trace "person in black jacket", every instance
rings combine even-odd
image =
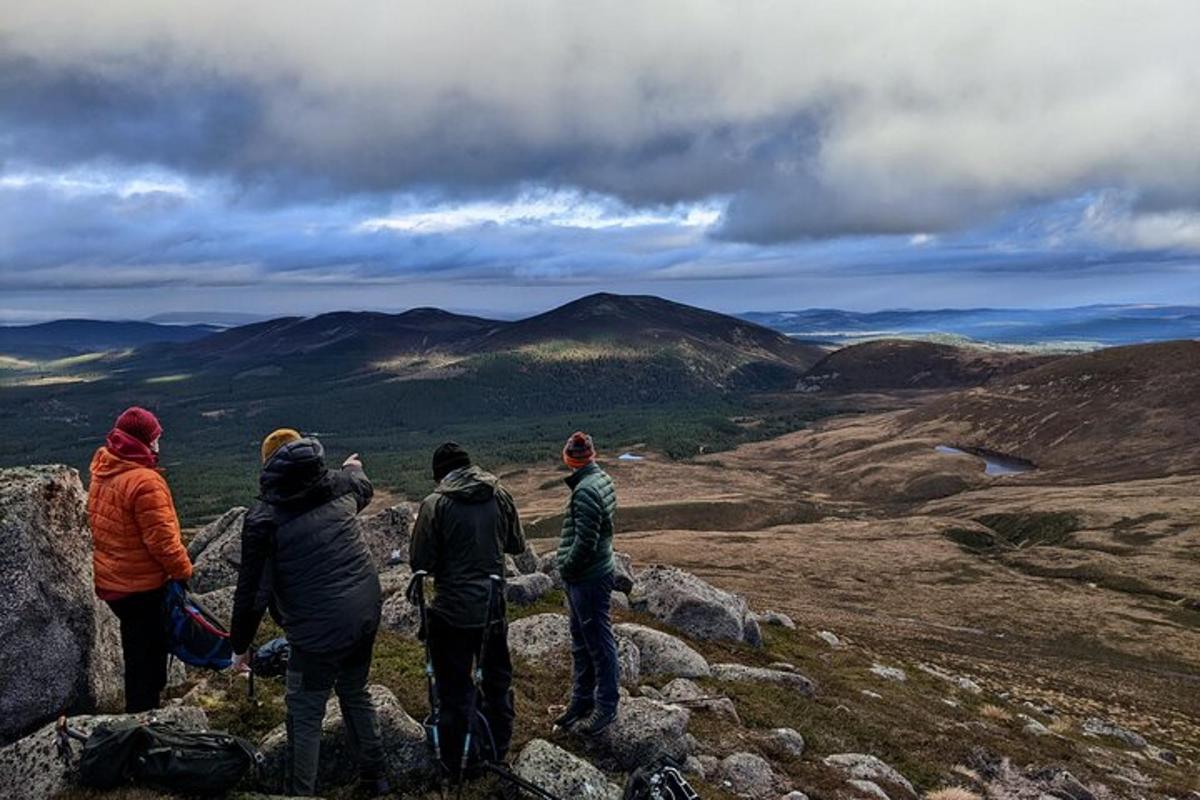
[[[351,747],[357,756],[365,787],[381,795],[388,790],[379,724],[366,687],[381,610],[381,585],[356,519],[374,493],[356,453],[346,460],[341,471],[326,468],[323,446],[314,438],[297,438],[271,452],[264,442],[259,501],[245,515],[242,536],[242,555],[232,617],[231,643],[236,655],[235,668],[245,669],[249,662],[248,652],[264,611],[260,596],[265,576],[270,582],[270,606],[285,632],[291,648],[286,678],[288,750],[285,791],[294,795],[315,795],[322,722],[328,697],[335,689],[341,706]]]
[[[433,476],[439,485],[421,504],[410,545],[410,563],[414,572],[426,571],[434,578],[436,593],[428,616],[426,636],[430,649],[441,710],[440,734],[445,762],[452,772],[458,769],[474,690],[471,676],[474,659],[481,650],[484,636],[488,637],[479,707],[488,723],[499,760],[504,760],[510,744],[515,716],[511,686],[512,667],[508,645],[502,580],[505,573],[505,554],[520,554],[526,547],[518,513],[512,498],[494,476],[473,465],[466,451],[452,441],[439,447],[433,457]],[[489,596],[493,596],[492,625],[484,631]],[[492,585],[492,575],[502,578],[499,586]]]

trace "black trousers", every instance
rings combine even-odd
[[[119,621],[124,662],[124,687],[127,713],[136,713],[158,708],[161,702],[161,694],[166,685],[169,644],[163,613],[165,586],[158,589],[131,594],[120,599],[107,602]]]
[[[472,670],[484,633],[483,627],[465,628],[448,625],[434,612],[428,617],[427,634],[437,686],[441,717],[439,729],[443,762],[456,774],[459,768],[470,711],[475,692],[472,680]],[[513,670],[507,640],[507,622],[502,619],[491,624],[483,666],[482,696],[477,707],[487,721],[496,749],[496,758],[501,761],[506,758],[511,741],[515,716],[512,683]],[[486,735],[476,723],[473,735],[481,746]],[[490,747],[478,750],[487,758],[491,758]]]

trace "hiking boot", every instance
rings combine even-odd
[[[553,727],[560,730],[565,729],[586,718],[592,713],[593,707],[591,703],[576,701],[572,701],[563,714],[554,720]]]
[[[597,709],[592,713],[590,717],[576,728],[576,732],[586,736],[595,736],[599,734],[609,727],[615,720],[617,716],[616,709],[606,710]]]

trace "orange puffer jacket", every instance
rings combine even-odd
[[[130,593],[158,589],[170,579],[188,580],[192,573],[192,565],[181,539],[181,531],[170,491],[164,478],[158,471],[119,458],[102,446],[93,456],[88,501],[88,511],[93,537],[95,586],[102,591]]]

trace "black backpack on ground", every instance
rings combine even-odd
[[[260,763],[262,757],[251,744],[240,738],[221,732],[188,730],[172,723],[151,721],[147,723],[129,722],[98,726],[85,741],[79,763],[79,783],[88,788],[109,789],[128,783],[148,786],[176,793],[197,795],[222,794],[235,788],[251,768]]]
[[[652,765],[640,768],[630,775],[625,785],[622,800],[699,800],[699,796],[683,777],[679,764],[669,757],[663,756],[659,761]]]

